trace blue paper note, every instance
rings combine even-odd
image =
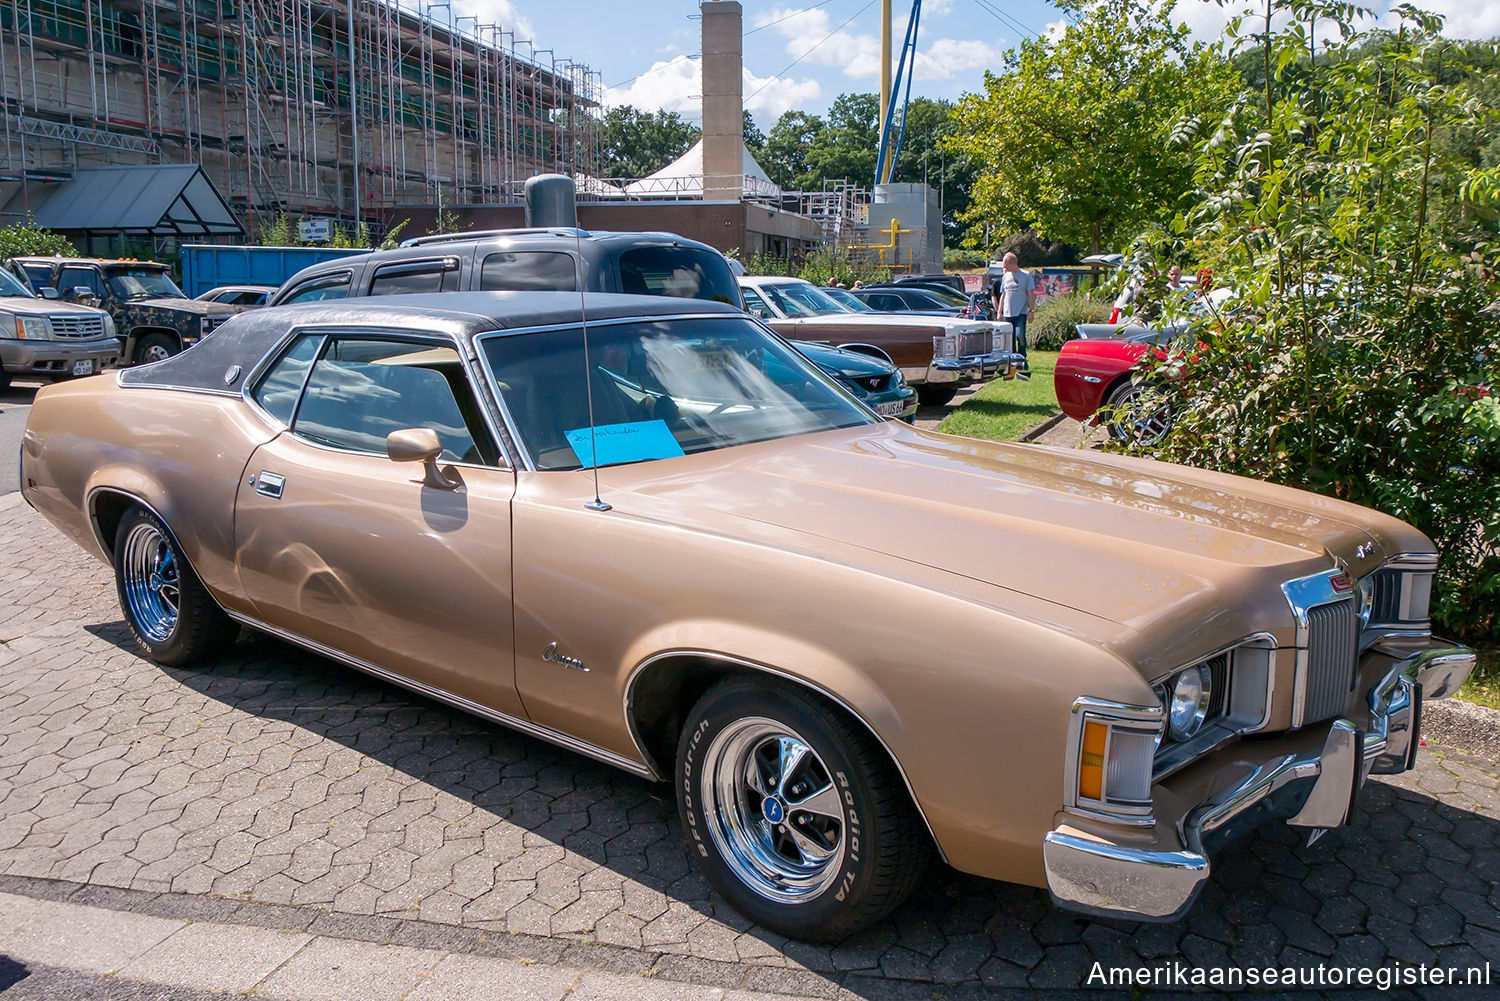
[[[602,425],[592,429],[585,427],[565,432],[566,438],[584,468],[595,466],[594,455],[597,448],[598,465],[608,465],[652,459],[682,456],[684,452],[663,421],[659,420]]]

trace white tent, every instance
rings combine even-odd
[[[704,191],[703,144],[700,140],[680,158],[650,176],[625,185],[624,190],[633,197],[702,198]],[[781,194],[779,189],[755,160],[749,150],[742,145],[742,189],[745,196],[775,196]]]

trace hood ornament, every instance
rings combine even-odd
[[[1367,558],[1374,552],[1375,546],[1373,542],[1365,542],[1356,547],[1355,554],[1357,558],[1362,560]]]

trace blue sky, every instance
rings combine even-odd
[[[697,0],[631,0],[603,3],[592,0],[453,0],[457,13],[504,26],[563,58],[585,63],[602,75],[608,103],[674,110],[693,120],[699,118],[699,21]],[[821,114],[841,92],[878,90],[880,0],[741,0],[745,19],[746,105],[766,131],[784,110],[795,109]],[[1060,25],[1062,14],[1043,0],[924,0],[914,95],[950,99],[981,88],[984,69],[998,67],[1003,52],[1031,34]],[[1489,38],[1500,33],[1500,0],[1416,0],[1416,4],[1448,15],[1450,35]],[[1213,0],[1179,0],[1177,14],[1202,37],[1217,36],[1226,16]],[[912,0],[894,0],[896,44],[898,48]]]

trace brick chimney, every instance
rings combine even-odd
[[[743,118],[742,63],[743,23],[741,4],[735,0],[708,0],[701,4],[702,28],[703,149],[704,193],[705,200],[740,200],[743,192]]]

